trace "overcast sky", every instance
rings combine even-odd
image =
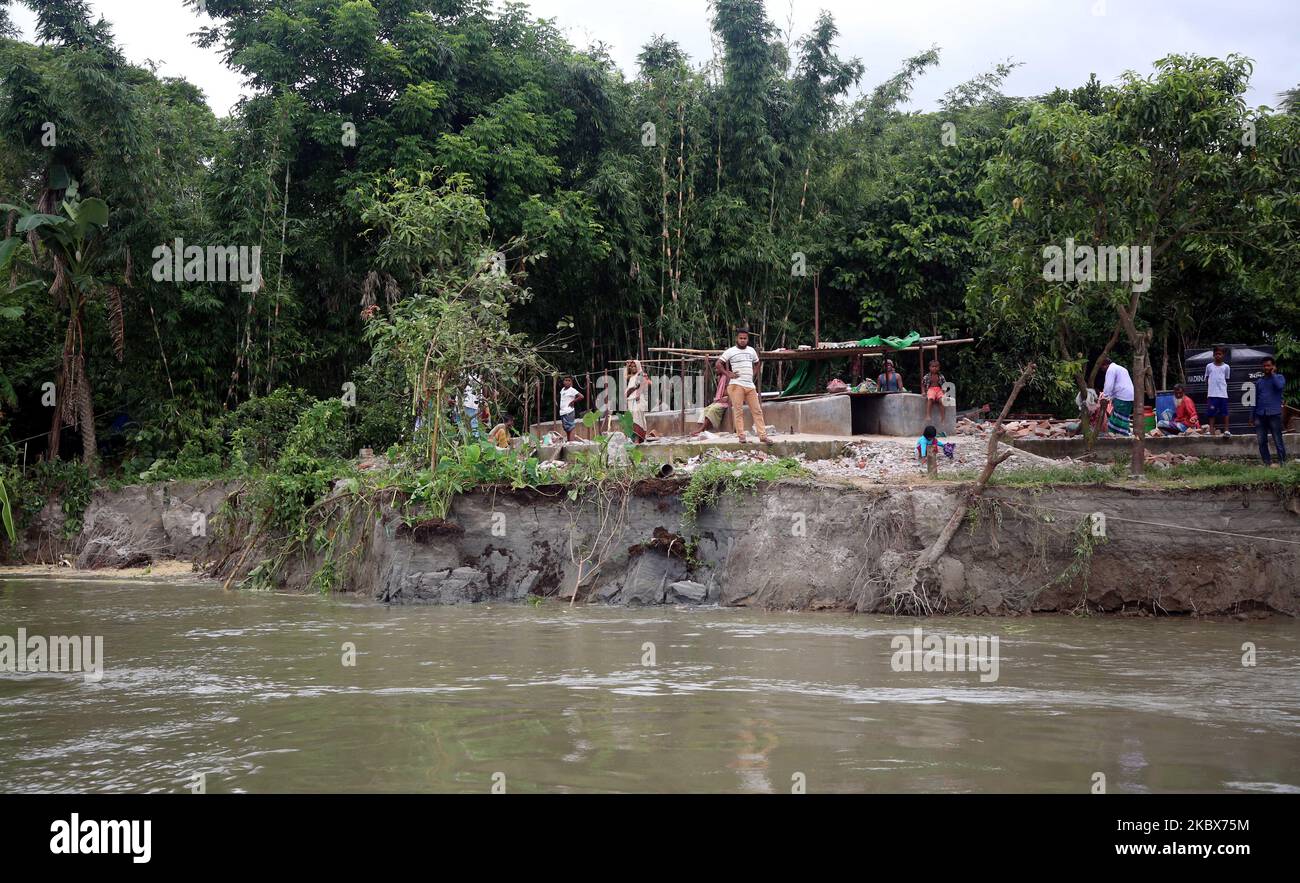
[[[1113,82],[1127,69],[1149,74],[1151,62],[1171,52],[1223,56],[1234,51],[1256,61],[1249,103],[1277,105],[1277,92],[1300,85],[1300,0],[795,0],[768,0],[768,17],[784,30],[792,15],[795,35],[804,34],[822,8],[831,11],[839,25],[841,55],[859,57],[868,68],[861,85],[864,92],[896,71],[902,60],[935,44],[941,49],[941,65],[921,80],[913,96],[913,108],[931,109],[949,88],[1009,58],[1022,63],[1005,85],[1011,95],[1039,95],[1055,87],[1081,85],[1093,71],[1105,82]],[[677,41],[697,61],[711,56],[708,2],[698,0],[530,0],[536,15],[554,19],[577,47],[602,40],[626,72],[634,74],[638,49],[658,33]],[[155,61],[163,75],[181,76],[203,89],[217,113],[224,115],[242,94],[241,79],[222,65],[215,51],[196,49],[189,36],[204,20],[179,0],[92,0],[91,5],[110,21],[128,57],[135,62]],[[12,13],[30,39],[34,15],[18,4]]]

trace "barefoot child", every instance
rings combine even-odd
[[[917,441],[916,447],[917,459],[921,462],[925,461],[930,447],[938,444],[936,427],[932,425],[928,425],[924,428],[922,436]]]
[[[940,372],[940,364],[937,359],[930,362],[929,371],[922,380],[922,391],[926,398],[926,416],[927,422],[931,417],[931,408],[937,403],[939,415],[939,420],[942,424],[945,413],[945,407],[943,403],[943,386],[946,381],[944,377]]]

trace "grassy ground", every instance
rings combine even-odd
[[[1121,462],[1108,465],[1078,464],[1044,467],[1026,467],[1014,470],[997,470],[990,484],[1012,487],[1036,487],[1060,485],[1091,485],[1159,487],[1201,489],[1222,487],[1245,488],[1300,488],[1300,462],[1291,461],[1281,468],[1268,468],[1261,464],[1226,461],[1203,460],[1196,463],[1168,467],[1148,466],[1145,479],[1138,481],[1130,478],[1127,463]],[[951,481],[973,481],[978,475],[973,469],[941,473],[941,479]]]

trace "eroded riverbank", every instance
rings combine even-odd
[[[761,485],[752,492],[726,494],[694,514],[683,504],[681,480],[640,481],[617,494],[571,496],[565,487],[475,490],[456,497],[444,519],[414,517],[396,498],[339,492],[315,526],[316,535],[286,555],[239,519],[240,485],[177,482],[98,492],[86,512],[82,534],[59,550],[50,524],[33,535],[27,549],[87,567],[178,559],[200,561],[209,575],[235,586],[255,573],[271,588],[303,592],[326,588],[391,603],[518,602],[531,597],[571,598],[576,584],[580,602],[629,605],[712,604],[779,610],[891,611],[881,580],[893,561],[934,541],[963,488],[947,483],[876,485],[797,480]],[[1235,615],[1300,614],[1300,498],[1271,488],[1170,489],[1064,486],[1048,488],[993,487],[970,514],[937,567],[940,579],[931,589],[936,612],[952,614],[1016,614],[1034,612]]]

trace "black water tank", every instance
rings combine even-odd
[[[1254,431],[1249,424],[1253,406],[1244,404],[1245,384],[1255,382],[1263,375],[1262,364],[1264,357],[1274,357],[1274,347],[1266,345],[1234,345],[1222,344],[1224,351],[1224,362],[1232,367],[1228,384],[1229,402],[1229,428],[1233,433],[1250,434]],[[1213,347],[1186,350],[1186,393],[1191,396],[1197,407],[1202,423],[1206,424],[1207,383],[1205,377],[1205,366],[1213,362]]]

